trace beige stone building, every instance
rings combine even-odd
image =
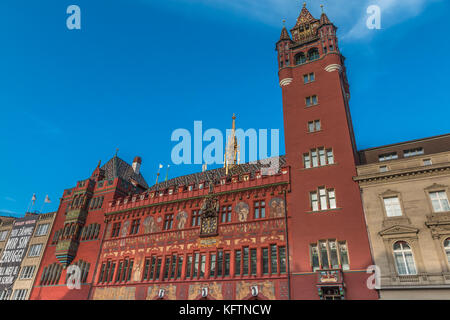
[[[13,217],[0,216],[0,259],[1,257],[4,249],[9,238],[9,236],[11,232],[15,218]],[[0,291],[0,300],[3,300],[8,299],[7,292],[5,291]]]
[[[449,202],[450,190],[450,134],[444,135],[364,150],[359,152],[361,163],[357,168],[358,176],[354,178],[360,186],[373,257],[376,265],[380,268],[381,274],[380,299],[450,299],[450,206]]]
[[[29,242],[27,251],[22,261],[20,271],[8,296],[4,296],[6,292],[0,293],[0,300],[6,299],[17,300],[27,300],[29,297],[43,254],[47,244],[55,216],[55,212],[50,212],[52,213],[37,214],[38,219],[32,236]],[[5,222],[0,225],[0,255],[9,237],[15,218],[9,218]],[[2,242],[2,231],[6,236]],[[31,212],[26,215],[32,214]]]

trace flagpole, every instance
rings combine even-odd
[[[168,174],[170,165],[167,165],[166,176],[165,175],[165,180],[166,182],[168,178]]]
[[[159,164],[159,166],[157,174],[156,183],[154,184],[158,184],[158,180],[160,173],[160,169],[163,167],[162,164]]]

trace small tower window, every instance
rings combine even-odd
[[[306,58],[304,54],[305,53],[300,53],[295,56],[295,61],[296,65],[298,65],[306,63]]]
[[[319,52],[317,48],[314,48],[308,51],[308,59],[309,61],[313,61],[319,59],[320,55],[319,56]]]

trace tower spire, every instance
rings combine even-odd
[[[233,112],[232,121],[232,126],[231,133],[228,139],[224,156],[224,166],[226,169],[226,174],[228,174],[228,170],[235,165],[236,165],[239,152],[239,147],[237,143],[236,134],[235,136],[236,126],[236,116]]]

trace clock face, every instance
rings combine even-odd
[[[217,224],[217,220],[214,216],[214,218],[208,218],[202,221],[202,233],[205,234],[215,233],[216,232]]]

